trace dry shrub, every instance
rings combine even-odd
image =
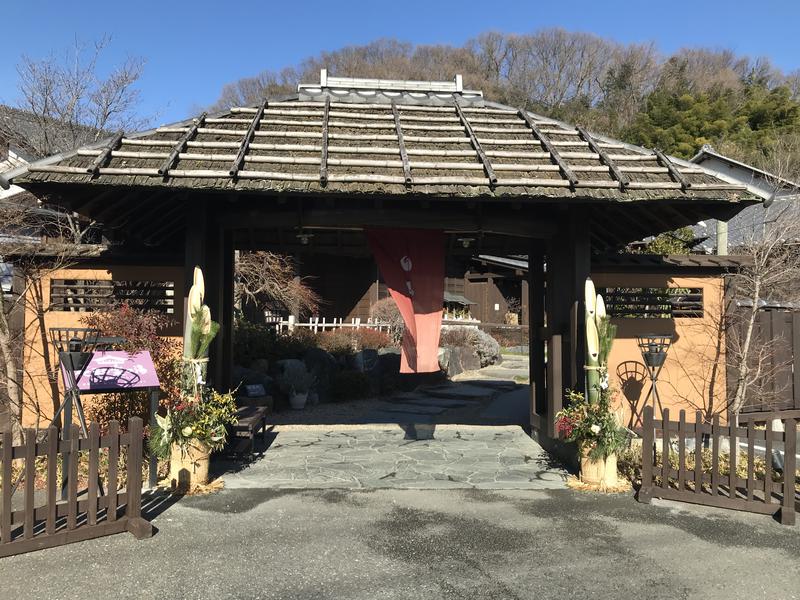
[[[375,350],[388,347],[392,345],[392,341],[389,335],[385,332],[370,328],[361,328],[353,331],[353,337],[356,348],[360,350],[367,349],[371,349]]]
[[[440,346],[460,347],[465,348],[474,346],[474,328],[462,327],[449,327],[442,330],[440,340]]]
[[[334,329],[336,330],[326,331],[317,335],[317,346],[334,355],[351,354],[355,351],[353,338],[351,334],[343,329]]]
[[[405,324],[398,308],[394,300],[390,297],[378,301],[371,307],[371,317],[378,322],[390,325],[389,334],[391,341],[394,345],[400,345],[405,328]]]
[[[168,315],[154,311],[142,311],[123,303],[109,310],[90,313],[80,319],[84,326],[100,330],[100,336],[121,336],[127,341],[120,348],[128,352],[149,350],[160,381],[162,401],[179,398],[180,392],[181,370],[180,358],[181,354],[181,343],[162,334],[175,324]],[[113,420],[118,420],[121,426],[127,426],[128,417],[141,416],[147,424],[149,420],[149,393],[144,391],[95,395],[87,407],[87,415],[90,420],[96,421],[102,426]]]
[[[481,367],[489,366],[500,361],[500,345],[492,336],[485,332],[474,327],[464,327],[458,326],[443,329],[440,341],[440,346],[447,346],[465,348],[470,348],[480,360]]]

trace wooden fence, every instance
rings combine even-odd
[[[753,347],[751,354],[754,368],[761,349],[769,343],[761,369],[765,374],[757,384],[750,386],[742,412],[771,412],[785,410],[800,410],[800,311],[770,308],[758,311],[753,333]],[[735,368],[727,368],[727,397],[732,398],[735,391],[737,372]],[[740,319],[735,321],[738,330],[732,333],[740,339],[744,336],[744,323]]]
[[[141,516],[143,421],[139,418],[130,418],[127,433],[120,433],[118,421],[111,421],[107,434],[101,435],[97,423],[90,424],[88,438],[81,438],[75,425],[70,439],[60,441],[56,427],[50,427],[43,441],[37,441],[36,429],[27,430],[22,446],[12,446],[11,432],[2,433],[0,452],[0,475],[2,482],[0,513],[0,557],[7,556],[128,531],[139,539],[152,535],[152,525]],[[78,494],[78,466],[81,453],[88,455],[88,488]],[[23,461],[21,486],[16,493],[23,500],[16,508],[12,502],[15,494],[13,463],[16,459]],[[37,457],[46,457],[45,490],[36,493]],[[126,449],[126,480],[124,490],[120,490],[118,464],[121,449]],[[107,484],[104,491],[100,482],[102,464],[107,459]],[[56,500],[60,484],[67,487],[66,501]],[[59,456],[63,465],[68,465],[68,472],[59,482]],[[45,502],[37,501],[38,496]]]
[[[720,426],[717,414],[711,424],[704,424],[700,410],[695,414],[695,423],[687,423],[685,411],[681,410],[678,422],[670,421],[669,409],[663,409],[662,419],[655,419],[653,408],[649,406],[644,409],[642,440],[642,483],[638,498],[641,502],[648,502],[654,497],[765,514],[780,514],[781,523],[791,525],[795,524],[797,428],[800,411],[758,417],[748,421],[746,427]],[[780,471],[772,468],[773,448],[780,453],[782,447],[784,468]],[[747,443],[742,465],[738,451],[728,452],[726,457],[721,450],[725,439],[729,449],[740,449],[740,443]],[[763,451],[763,473],[757,473],[756,445]],[[777,417],[783,424],[784,431],[774,431],[771,417]],[[766,417],[766,429],[756,429],[756,422]],[[739,476],[740,469],[746,473],[744,477]],[[686,448],[692,444],[691,452]]]

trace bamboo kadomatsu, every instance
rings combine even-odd
[[[190,397],[197,397],[199,387],[205,383],[209,347],[218,332],[220,327],[218,323],[212,320],[210,308],[203,303],[205,291],[204,279],[202,271],[199,267],[195,267],[192,286],[188,296],[188,312],[184,337],[184,393]]]

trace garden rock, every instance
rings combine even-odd
[[[400,361],[400,350],[397,348],[386,348],[378,351],[377,362],[376,368],[372,371],[379,380],[379,387],[381,392],[391,392],[397,389],[399,379]]]
[[[267,395],[274,392],[273,378],[266,374],[258,370],[235,365],[232,371],[232,382],[234,386],[239,385],[248,385],[259,384],[263,385]]]
[[[256,359],[252,361],[250,365],[250,369],[256,371],[266,374],[270,373],[269,368],[269,361],[264,358],[259,358],[261,359]]]
[[[450,362],[455,363],[452,368],[455,374],[466,371],[471,371],[481,369],[481,361],[471,348],[465,347],[451,347],[451,355]],[[450,375],[449,370],[447,375]]]
[[[376,369],[378,361],[378,351],[373,349],[364,349],[348,357],[348,368],[361,372],[368,372],[373,371]]]
[[[442,371],[446,373],[447,377],[451,378],[465,371],[464,361],[462,358],[462,350],[466,350],[467,358],[467,368],[476,363],[478,357],[474,357],[468,349],[452,347],[439,348],[439,364]]]
[[[331,381],[340,368],[337,360],[333,355],[322,349],[314,347],[307,350],[304,355],[303,360],[308,371],[314,375],[316,379],[316,390],[319,402],[323,403],[331,401],[330,394]]]

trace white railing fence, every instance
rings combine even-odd
[[[347,328],[354,329],[368,328],[380,331],[390,331],[391,325],[387,323],[377,321],[370,318],[365,321],[360,318],[355,317],[346,322],[343,318],[334,318],[330,321],[325,318],[315,317],[311,318],[307,321],[299,321],[294,316],[290,316],[285,320],[275,321],[268,324],[277,326],[278,331],[284,332],[288,331],[290,332],[300,328],[305,328],[317,333],[321,332]]]

